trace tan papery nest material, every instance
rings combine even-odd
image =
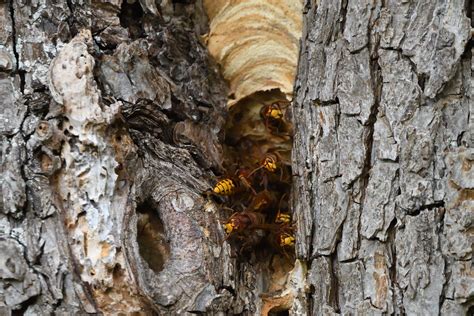
[[[291,99],[298,57],[299,41],[302,31],[302,0],[204,0],[204,5],[210,21],[210,30],[205,39],[210,53],[221,66],[224,77],[229,82],[230,88],[228,105],[231,106],[240,100],[257,92],[278,89]]]

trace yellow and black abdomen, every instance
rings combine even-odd
[[[237,188],[237,183],[233,180],[229,178],[230,179],[224,179],[220,181],[214,186],[213,191],[215,194],[222,195],[231,195],[235,193]]]

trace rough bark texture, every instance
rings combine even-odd
[[[13,1],[0,4],[1,45],[0,50],[1,136],[0,275],[0,312],[7,314],[17,312],[33,315],[43,314],[124,313],[140,312],[168,315],[192,313],[227,314],[252,314],[291,307],[293,298],[304,283],[305,266],[298,263],[290,276],[283,272],[293,268],[277,256],[271,260],[259,260],[254,256],[246,260],[233,256],[221,225],[230,214],[203,193],[210,188],[217,176],[226,173],[222,166],[223,129],[227,114],[227,86],[200,39],[207,31],[207,21],[201,1],[116,1]]]
[[[79,1],[58,1],[53,4],[47,1],[0,3],[2,20],[1,75],[1,131],[2,200],[0,220],[0,306],[5,313],[14,310],[29,314],[155,311],[165,314],[225,310],[231,307],[230,281],[224,279],[235,274],[229,260],[213,260],[228,257],[221,243],[223,238],[215,205],[199,195],[209,187],[208,179],[221,169],[221,128],[225,120],[226,86],[198,38],[207,28],[201,2],[185,4],[164,1],[158,8],[152,1],[96,1],[92,4]]]
[[[304,29],[294,103],[293,200],[298,232],[297,260],[291,274],[279,256],[265,262],[252,255],[248,261],[233,257],[220,224],[228,215],[211,198],[201,195],[222,172],[222,146],[229,91],[200,38],[208,31],[202,1],[139,1],[25,0],[0,3],[0,186],[0,314],[17,312],[29,315],[138,312],[168,315],[192,313],[252,315],[289,309],[291,314],[437,314],[454,315],[467,313],[473,302],[472,241],[474,160],[472,126],[472,45],[465,46],[470,36],[468,2],[458,1],[337,1],[305,2]]]
[[[298,225],[297,255],[308,263],[307,283],[311,291],[306,301],[313,315],[342,314],[359,314],[458,315],[471,313],[474,295],[474,277],[472,267],[473,221],[474,217],[473,80],[472,44],[467,46],[470,36],[472,7],[469,1],[319,1],[307,0],[304,11],[304,26],[293,108],[294,126],[293,168],[295,177],[294,192],[294,211]]]

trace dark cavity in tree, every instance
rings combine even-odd
[[[142,18],[144,13],[139,1],[132,3],[128,3],[128,1],[123,1],[121,9],[119,16],[121,27],[128,28],[131,38],[134,39],[144,37],[144,33],[142,25]]]
[[[139,246],[139,251],[141,256],[148,264],[153,271],[157,273],[163,270],[164,265],[170,255],[170,247],[164,229],[163,223],[157,210],[148,202],[146,201],[137,207],[138,218],[137,225],[137,242]]]

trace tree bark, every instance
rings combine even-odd
[[[293,188],[294,211],[298,225],[297,256],[307,261],[309,294],[306,304],[313,315],[342,314],[359,314],[458,315],[472,313],[474,281],[472,266],[473,175],[472,70],[472,39],[469,45],[472,10],[471,1],[425,1],[409,2],[387,1],[306,1],[304,12],[304,26],[293,108],[294,126],[293,168],[295,176]]]
[[[451,315],[472,313],[474,279],[472,269],[473,172],[472,115],[472,42],[468,44],[472,11],[469,1],[402,3],[394,1],[306,1],[303,14],[304,26],[293,105],[294,145],[292,154],[293,176],[293,214],[297,228],[296,263],[288,266],[282,255],[235,257],[221,226],[229,215],[217,202],[203,194],[224,171],[224,137],[228,100],[240,101],[261,90],[278,88],[288,95],[289,75],[294,73],[293,59],[276,72],[286,79],[273,87],[258,70],[252,74],[263,87],[240,83],[245,74],[237,74],[229,90],[217,66],[209,56],[202,38],[209,31],[203,1],[133,1],[25,0],[0,3],[0,101],[1,178],[0,231],[0,313],[53,314],[113,313],[251,315],[290,311],[292,315],[315,314],[436,314]],[[272,26],[265,31],[277,30],[284,52],[294,52],[296,34],[286,42],[283,32]]]
[[[200,2],[185,4],[165,2],[159,8],[152,2],[123,1],[86,3],[81,1],[33,2],[32,1],[1,3],[2,27],[2,202],[1,215],[0,305],[4,312],[19,311],[27,314],[76,313],[158,312],[166,315],[229,309],[232,297],[228,277],[234,269],[221,242],[223,238],[216,207],[201,196],[214,172],[222,172],[220,136],[225,115],[226,86],[198,38],[207,28]]]

